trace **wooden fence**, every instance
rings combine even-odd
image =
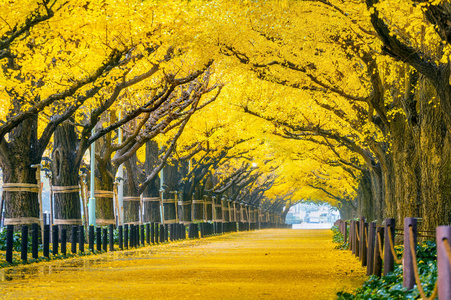
[[[367,223],[363,217],[359,221],[353,220],[347,222],[340,220],[338,224],[339,230],[343,234],[345,242],[349,242],[349,250],[361,260],[363,266],[367,266],[367,276],[374,275],[378,276],[385,275],[394,270],[395,263],[403,265],[403,286],[409,290],[416,284],[422,299],[435,299],[438,295],[438,299],[451,299],[451,226],[441,226],[437,227],[435,232],[427,231],[418,231],[417,226],[417,218],[405,218],[403,228],[396,228],[395,219],[386,219],[383,226],[377,226],[375,222]],[[437,256],[438,278],[435,284],[434,290],[429,298],[425,294],[419,277],[416,254],[417,237],[435,238],[437,245]],[[396,231],[399,235],[403,235],[403,242],[404,248],[402,258],[398,259],[394,248]]]

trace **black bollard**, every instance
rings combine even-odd
[[[153,244],[155,243],[155,224],[153,221],[150,226],[150,243]]]
[[[39,228],[38,224],[34,223],[33,225],[32,223],[32,258],[37,259],[38,257],[38,244],[39,244],[38,240],[39,232]]]
[[[147,223],[146,226],[146,242],[149,246],[150,244],[151,231],[150,228],[150,223]]]
[[[84,252],[85,240],[85,236],[84,227],[83,225],[79,225],[79,250],[80,252]]]
[[[102,240],[101,233],[101,229],[100,227],[96,227],[96,247],[97,251],[101,251]]]
[[[72,226],[72,228],[71,235],[72,233],[71,240],[71,251],[72,253],[76,253],[77,251],[77,234],[78,226]]]
[[[141,245],[144,245],[145,244],[144,239],[145,237],[144,233],[145,229],[144,231],[144,225],[139,226],[141,227],[141,237],[140,235],[141,239]]]
[[[94,227],[95,226],[91,225],[89,227],[89,249],[92,253],[94,250]]]
[[[121,224],[118,228],[118,237],[119,249],[122,250],[123,250],[124,246],[123,248],[123,228]]]
[[[135,225],[135,247],[139,247],[140,245],[140,236],[141,238],[140,231],[140,227],[139,225]]]
[[[64,257],[67,253],[66,245],[67,241],[67,231],[64,227],[62,230],[61,237],[61,252],[63,256],[64,254]]]
[[[109,251],[114,251],[114,236],[113,229],[114,229],[112,224],[110,224],[109,227]]]
[[[50,229],[49,225],[44,225],[44,239],[43,244],[44,242],[43,249],[43,253],[44,257],[49,257],[49,243]]]
[[[7,236],[6,243],[6,261],[10,263],[12,263],[13,244],[14,230],[14,225],[7,225],[6,232],[6,238]]]
[[[159,242],[159,224],[157,223],[155,223],[154,231],[155,237],[155,243],[158,244]]]
[[[134,234],[135,226],[132,224],[130,224],[129,227],[129,232],[130,230],[129,237],[130,248],[133,248],[135,245],[134,241],[135,233]]]
[[[53,245],[52,252],[53,255],[57,255],[58,253],[58,237],[59,233],[58,230],[58,226],[56,225],[52,225],[52,241]]]
[[[103,228],[102,230],[103,240],[103,251],[107,252],[108,239],[108,235],[107,228]]]
[[[169,241],[169,225],[167,224],[165,224],[164,229],[164,239],[165,237],[164,241],[167,242]]]
[[[128,249],[129,247],[128,238],[129,226],[130,225],[126,224],[124,226],[124,248]]]
[[[193,230],[192,231],[193,223],[190,223],[188,229],[188,238],[192,239],[190,238],[192,238],[192,234]]]
[[[27,262],[28,250],[28,226],[26,225],[22,225],[22,229],[21,252],[21,259],[25,262]]]
[[[170,224],[170,241],[175,241],[175,224]]]
[[[166,242],[165,241],[165,226],[162,224],[160,224],[160,231],[159,229],[160,235],[160,243]]]

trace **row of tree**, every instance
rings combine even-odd
[[[5,224],[28,224],[37,222],[40,217],[36,170],[45,156],[51,157],[51,182],[53,189],[54,213],[55,223],[67,226],[82,221],[79,195],[80,169],[90,169],[85,155],[91,145],[95,144],[95,163],[96,217],[98,226],[114,222],[117,213],[112,195],[119,165],[125,165],[125,200],[135,197],[160,197],[161,193],[174,199],[174,192],[180,192],[183,200],[226,197],[231,201],[261,206],[264,198],[263,193],[271,187],[275,179],[242,161],[228,151],[246,140],[238,140],[233,144],[210,149],[207,140],[192,140],[175,151],[177,144],[191,117],[215,101],[224,86],[216,75],[213,58],[199,54],[187,41],[194,34],[188,31],[196,20],[188,15],[190,7],[181,2],[163,4],[150,1],[131,3],[107,2],[99,4],[82,1],[65,1],[43,0],[30,5],[24,1],[3,4],[7,13],[2,19],[5,24],[0,33],[0,60],[2,68],[1,82],[2,118],[0,125],[0,164],[2,168],[4,185],[2,199],[5,215]],[[125,201],[124,208],[125,223],[139,221],[139,201]],[[149,211],[145,214],[149,221],[160,221],[159,206],[147,205]],[[274,204],[267,200],[266,210],[281,211],[282,200]],[[160,190],[158,173],[164,168],[164,190]],[[176,25],[184,20],[185,26]]]
[[[2,11],[14,12],[1,17],[4,25],[0,32],[1,90],[0,159],[5,183],[35,183],[36,179],[31,165],[39,164],[46,151],[53,153],[53,186],[74,186],[78,184],[78,170],[85,165],[84,155],[91,144],[96,144],[96,190],[107,192],[98,197],[99,219],[113,219],[111,195],[117,169],[123,163],[126,167],[126,197],[159,197],[158,172],[166,167],[165,194],[179,190],[182,199],[200,200],[204,195],[223,194],[228,198],[282,210],[302,199],[326,201],[339,208],[344,218],[363,215],[372,220],[394,217],[400,220],[407,216],[422,217],[426,229],[451,222],[450,162],[450,31],[451,5],[446,1],[418,1],[372,0],[348,2],[329,0],[296,1],[290,0],[268,2],[219,0],[203,1],[105,1],[97,3],[81,0],[61,1],[49,0],[30,5],[26,0],[3,4]],[[39,208],[35,193],[11,191],[30,187],[7,186],[11,192],[3,191],[8,219],[37,218]],[[59,193],[55,198],[59,219],[80,218],[62,211],[78,211],[76,193]],[[130,200],[126,213],[128,220],[136,219],[137,209]],[[120,140],[117,131],[123,129],[124,137]]]

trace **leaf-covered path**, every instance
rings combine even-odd
[[[0,298],[13,299],[34,298],[71,299],[75,298],[144,299],[336,299],[336,291],[354,289],[361,285],[365,279],[364,270],[350,252],[335,250],[331,238],[331,230],[299,230],[275,229],[230,234],[199,240],[178,242],[131,251],[109,253],[93,257],[74,259],[50,263],[44,263],[24,268],[16,268],[14,274],[7,270],[0,270],[0,275],[4,281],[0,281]]]

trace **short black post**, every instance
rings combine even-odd
[[[165,241],[165,226],[162,224],[160,224],[160,243],[166,242]]]
[[[155,224],[153,221],[150,226],[150,243],[153,244],[155,243]]]
[[[367,271],[366,275],[370,277],[373,273],[374,261],[374,254],[375,246],[375,237],[376,223],[372,221],[369,225],[368,235],[368,239],[367,260]],[[346,225],[346,222],[343,223]]]
[[[155,237],[155,243],[158,244],[159,242],[159,224],[157,223],[155,223],[154,231]]]
[[[43,244],[44,242],[43,249],[43,253],[44,257],[49,257],[49,244],[50,230],[50,226],[48,225],[44,225],[44,239]]]
[[[6,238],[7,236],[6,243],[6,261],[10,263],[12,263],[13,251],[13,245],[14,229],[14,225],[7,225],[6,228]]]
[[[192,231],[193,225],[193,223],[190,223],[188,229],[188,238],[192,238],[192,234],[193,230]]]
[[[89,227],[89,249],[92,253],[94,250],[94,233],[95,235],[94,227],[95,226],[91,225]]]
[[[79,225],[79,251],[83,253],[85,251],[84,246],[85,248],[85,236],[84,227],[83,225]]]
[[[205,225],[206,224],[202,223],[200,225],[200,234],[201,238],[204,238],[205,236]]]
[[[109,227],[109,251],[114,251],[114,241],[113,224],[110,224]]]
[[[102,238],[101,235],[101,229],[100,227],[96,227],[96,247],[97,251],[101,251],[102,240],[100,239]]]
[[[122,225],[119,225],[118,228],[118,239],[119,249],[122,250],[123,250],[124,246],[123,245],[123,229]]]
[[[404,241],[403,264],[403,287],[407,288],[408,290],[412,289],[415,284],[415,275],[413,265],[413,254],[411,250],[411,245],[410,241],[411,237],[411,228],[412,230],[412,237],[414,248],[413,250],[416,251],[417,239],[417,218],[404,218]]]
[[[56,225],[52,225],[52,244],[53,242],[52,253],[53,255],[57,255],[58,253],[58,237],[59,233],[58,230],[58,226]]]
[[[174,241],[175,239],[175,234],[174,236],[175,231],[174,228],[175,224],[170,224],[170,231],[169,229],[170,233],[170,238],[169,236],[170,241]]]
[[[135,236],[136,234],[135,245],[137,247],[139,247],[140,243],[141,235],[140,229],[140,225],[136,225],[135,228]]]
[[[39,227],[37,223],[33,223],[35,224],[32,224],[32,258],[37,259],[38,257],[38,245]]]
[[[165,232],[164,236],[165,238],[165,242],[168,242],[169,240],[169,225],[167,224],[165,224],[164,228],[165,226],[164,232]]]
[[[385,252],[383,249],[384,245],[384,227],[376,227],[375,247],[374,256],[374,260],[373,275],[375,275],[379,277],[381,277],[382,273],[382,260],[381,255],[382,255],[380,251],[381,250]],[[380,249],[379,244],[381,245],[382,249]]]
[[[64,254],[64,257],[67,253],[66,245],[67,241],[67,231],[64,227],[62,230],[61,237],[61,252],[63,256]]]
[[[25,262],[27,262],[28,250],[28,226],[26,225],[22,225],[22,229],[21,252],[21,259]]]
[[[129,226],[130,225],[126,224],[124,226],[124,248],[128,249],[129,247],[128,238]]]
[[[130,224],[129,227],[130,234],[129,238],[130,248],[136,247],[135,246],[135,240],[134,242],[135,235],[134,230],[135,232],[135,228],[134,224]]]
[[[141,245],[144,245],[145,243],[145,233],[144,235],[145,230],[144,225],[140,225],[141,232],[140,236],[141,240]]]
[[[147,223],[146,226],[146,242],[149,246],[151,242],[150,241],[151,236],[150,223]]]
[[[389,230],[391,234],[391,239],[394,246],[395,244],[395,219],[389,218],[390,219],[385,219],[385,231],[384,229],[385,242],[384,249],[386,249],[384,252],[384,276],[393,271],[394,269],[394,257],[392,254],[390,247],[390,239]]]
[[[107,228],[103,228],[102,231],[102,235],[103,241],[102,239],[103,243],[102,243],[103,245],[103,251],[107,252],[108,248],[107,250],[108,242],[108,232]]]
[[[76,253],[77,251],[77,232],[78,226],[72,226],[72,228],[71,235],[72,233],[71,240],[71,251],[72,253]]]

